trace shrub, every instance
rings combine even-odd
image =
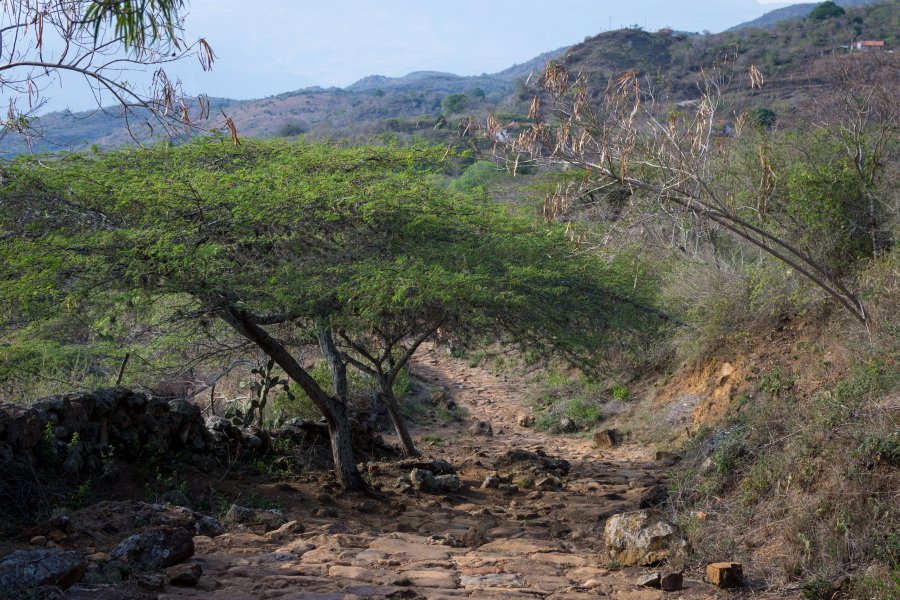
[[[757,107],[748,112],[748,121],[755,126],[763,128],[771,128],[777,123],[777,116],[775,112],[768,108],[762,107]]]
[[[449,116],[453,114],[459,113],[466,109],[468,102],[468,98],[466,94],[458,93],[447,95],[441,102],[442,111],[445,116]]]
[[[822,21],[827,19],[841,16],[845,14],[845,10],[834,2],[829,0],[816,6],[809,15],[809,19],[813,21]]]

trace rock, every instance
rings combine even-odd
[[[29,544],[36,546],[45,546],[47,542],[47,538],[44,536],[35,536],[30,539]]]
[[[158,592],[164,590],[166,581],[164,576],[158,574],[142,573],[140,574],[132,575],[132,580],[144,589]]]
[[[175,586],[184,587],[195,587],[199,581],[203,573],[201,565],[194,563],[182,564],[171,567],[167,572],[170,584]]]
[[[161,498],[164,503],[175,506],[186,507],[191,503],[183,491],[176,489],[165,491]]]
[[[741,586],[743,580],[742,564],[734,562],[720,562],[707,565],[707,577],[710,583],[720,588],[729,588]]]
[[[8,464],[12,462],[15,458],[12,446],[4,442],[0,442],[0,465]]]
[[[611,429],[607,429],[605,430],[595,431],[593,435],[593,441],[596,447],[603,449],[610,449],[620,445],[622,435],[617,430]]]
[[[551,475],[537,479],[534,486],[536,489],[545,491],[556,490],[561,487],[561,483],[559,479]]]
[[[657,451],[655,455],[655,459],[657,463],[664,467],[672,467],[683,459],[681,455],[676,453],[663,451]]]
[[[536,468],[542,471],[557,471],[563,475],[567,474],[570,469],[570,463],[564,459],[552,458],[545,454],[526,451],[517,449],[508,451],[495,461],[495,468],[507,467],[525,462],[530,463]]]
[[[457,492],[461,489],[462,485],[460,478],[455,474],[449,474],[447,475],[441,475],[434,477],[433,484],[433,489],[436,491]]]
[[[483,489],[488,489],[497,488],[500,486],[501,482],[499,478],[493,475],[488,475],[484,480],[480,487]]]
[[[606,522],[604,530],[604,537],[609,559],[617,562],[623,566],[650,565],[669,559],[681,553],[685,547],[685,543],[676,527],[653,511],[641,510],[611,516]]]
[[[67,589],[79,581],[84,574],[88,564],[80,553],[54,548],[42,548],[40,549],[14,551],[0,561],[0,592],[28,592],[38,587],[47,585]]]
[[[662,485],[657,485],[650,488],[643,493],[640,499],[639,506],[640,509],[647,509],[654,508],[665,503],[668,499],[668,489]]]
[[[472,575],[468,576],[464,575],[460,577],[460,586],[467,588],[473,587],[478,588],[514,588],[525,587],[519,576],[513,573],[490,573],[482,575]]]
[[[644,587],[653,588],[659,588],[661,579],[660,573],[654,572],[645,575],[638,579],[636,583],[640,586]]]
[[[267,539],[275,541],[281,541],[291,536],[304,532],[304,526],[294,519],[285,523],[276,529],[268,532],[264,535]]]
[[[274,530],[285,524],[286,520],[282,513],[276,510],[257,510],[232,504],[222,521],[228,525],[262,526],[266,532]]]
[[[264,441],[258,436],[252,433],[246,432],[242,432],[241,442],[243,446],[251,450],[258,450],[262,449],[264,445]]]
[[[533,426],[535,422],[535,416],[528,414],[520,414],[517,418],[517,423],[520,427],[527,428]]]
[[[184,561],[191,557],[194,552],[193,536],[187,530],[165,526],[160,526],[147,529],[141,533],[130,536],[121,542],[111,553],[114,558],[135,564],[146,570],[154,571],[174,565]]]
[[[487,538],[485,536],[479,529],[472,527],[467,530],[462,536],[461,541],[464,546],[470,548],[477,548],[488,542]]]
[[[660,588],[664,591],[677,591],[682,589],[683,583],[683,574],[680,572],[670,572],[662,576],[660,580]]]
[[[413,488],[417,490],[430,490],[434,488],[435,482],[435,477],[432,471],[415,468],[410,472],[409,479]]]
[[[578,426],[572,418],[566,417],[561,417],[559,424],[559,431],[562,432],[569,433],[574,432],[578,430]]]
[[[493,430],[491,424],[486,421],[479,420],[476,421],[468,428],[467,433],[473,436],[493,436]]]
[[[456,474],[457,470],[453,465],[446,461],[441,459],[435,459],[430,461],[418,459],[407,459],[397,463],[397,467],[401,469],[421,469],[430,471],[436,475],[449,475]]]
[[[45,413],[34,408],[10,403],[0,403],[0,421],[6,426],[0,430],[0,434],[5,434],[5,441],[14,450],[27,450],[35,447],[42,441],[44,425],[48,420]]]

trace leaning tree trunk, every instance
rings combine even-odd
[[[381,383],[382,390],[378,395],[379,399],[385,404],[395,429],[401,441],[404,456],[410,457],[419,456],[420,454],[414,443],[401,413],[399,403],[393,392],[391,384],[383,380]]]
[[[295,381],[311,399],[325,418],[329,432],[336,475],[340,484],[347,490],[363,491],[367,489],[367,485],[357,469],[352,449],[352,436],[345,404],[336,398],[329,396],[295,359],[280,342],[270,336],[266,331],[235,309],[230,308],[220,313],[221,318],[241,334],[253,342],[281,367],[289,377]]]

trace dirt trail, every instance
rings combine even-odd
[[[517,415],[527,411],[521,403],[527,384],[505,380],[428,348],[411,366],[415,377],[443,387],[468,414],[462,422],[435,422],[415,427],[415,435],[448,440],[445,447],[423,445],[427,458],[441,458],[455,464],[466,487],[458,493],[396,494],[397,476],[408,472],[384,463],[375,468],[373,477],[383,487],[387,500],[340,497],[330,501],[320,490],[279,484],[291,501],[285,512],[302,523],[306,531],[276,540],[249,532],[234,532],[214,538],[198,538],[194,561],[202,565],[204,576],[197,588],[168,588],[158,597],[171,600],[189,598],[313,600],[367,598],[571,599],[607,597],[623,600],[711,596],[716,592],[695,573],[686,572],[684,592],[667,593],[638,587],[634,582],[646,570],[638,568],[610,571],[602,552],[602,525],[607,515],[636,509],[643,494],[661,482],[662,472],[639,447],[624,446],[601,456],[583,437],[550,435],[517,426]],[[552,478],[542,490],[479,489],[483,479],[494,471],[496,462],[512,450],[526,450],[568,460],[572,467],[555,490]],[[529,478],[528,465],[499,466],[498,474],[514,482]],[[464,432],[476,418],[492,423],[494,436],[470,437]]]

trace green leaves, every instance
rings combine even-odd
[[[106,298],[128,296],[152,306],[169,306],[163,299],[183,299],[171,304],[171,327],[187,318],[208,318],[228,305],[302,336],[302,328],[317,318],[326,318],[334,328],[363,341],[376,329],[397,340],[443,323],[459,332],[505,332],[519,340],[586,356],[604,345],[612,326],[640,327],[645,321],[632,289],[607,266],[574,253],[562,230],[508,215],[503,209],[441,191],[428,184],[428,176],[446,161],[446,148],[378,148],[247,140],[237,149],[218,140],[200,140],[180,147],[162,146],[147,150],[20,159],[9,167],[10,184],[0,188],[0,230],[10,237],[0,250],[0,304],[30,319],[53,318],[69,310],[116,311]]]
[[[184,0],[91,0],[84,14],[82,26],[93,31],[95,42],[99,39],[102,27],[111,24],[115,37],[122,39],[126,49],[144,49],[147,44],[163,37],[175,42],[175,31],[178,24],[178,12],[184,8]]]

